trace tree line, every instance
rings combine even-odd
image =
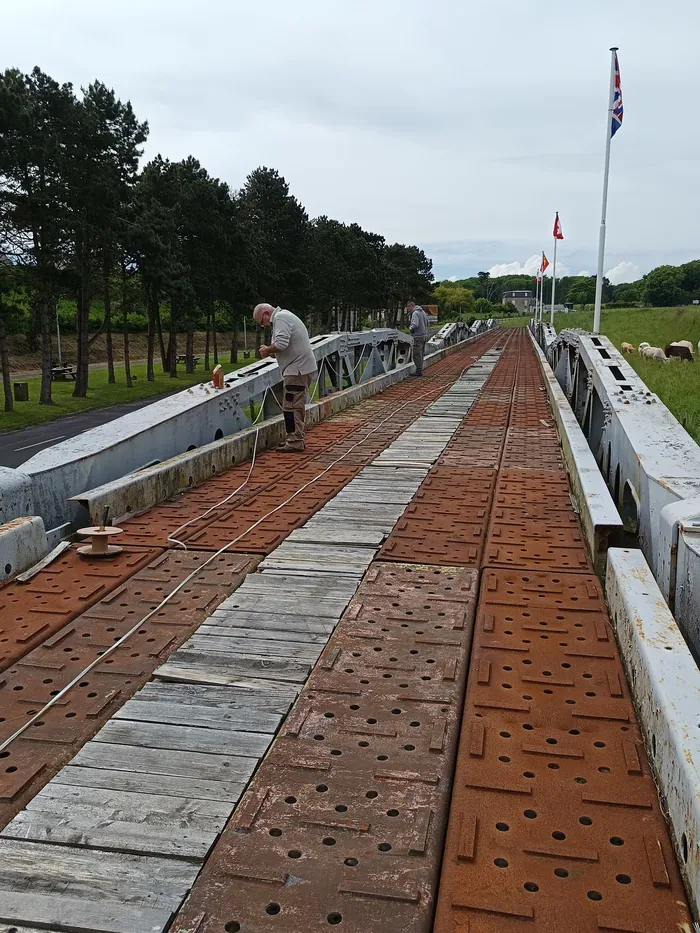
[[[387,243],[382,236],[324,216],[312,219],[274,168],[260,167],[252,171],[239,191],[211,175],[193,155],[177,163],[158,155],[142,167],[141,160],[150,129],[116,93],[98,80],[77,94],[71,83],[59,83],[36,67],[29,75],[10,68],[0,75],[0,349],[6,405],[11,407],[7,334],[21,332],[42,349],[41,403],[51,404],[52,342],[58,308],[71,302],[77,346],[75,397],[87,394],[89,348],[101,333],[105,338],[109,383],[116,382],[112,335],[123,333],[126,383],[130,386],[129,334],[144,318],[148,336],[147,378],[153,381],[156,358],[171,376],[177,375],[177,334],[186,333],[186,370],[193,371],[193,331],[206,328],[216,342],[217,327],[232,331],[231,359],[236,360],[238,328],[257,300],[280,303],[305,317],[312,327],[350,329],[369,319],[396,327],[407,299],[427,300],[433,280],[431,260],[416,246]]]
[[[676,266],[668,265],[658,266],[635,282],[612,285],[606,276],[603,280],[602,301],[608,307],[666,307],[686,305],[700,298],[700,259]],[[535,293],[536,279],[528,275],[490,276],[489,272],[483,271],[476,276],[455,281],[443,281],[435,285],[433,294],[448,314],[467,313],[482,317],[486,315],[499,316],[509,311],[509,305],[502,305],[503,294],[513,290],[529,290]],[[556,279],[555,302],[585,307],[594,303],[596,276],[563,276]],[[543,283],[544,304],[551,301],[552,279],[545,276]]]

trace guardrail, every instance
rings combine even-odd
[[[267,420],[281,411],[282,377],[276,360],[266,358],[227,375],[222,390],[216,390],[211,382],[197,385],[46,449],[25,462],[19,470],[0,469],[0,523],[22,516],[42,516],[51,541],[70,530],[64,527],[78,518],[81,507],[73,500],[83,492],[240,432],[254,421]],[[318,336],[311,340],[318,367],[318,376],[312,390],[317,400],[356,386],[396,370],[412,360],[412,338],[393,328]],[[494,322],[477,322],[466,332],[463,325],[447,325],[449,332],[443,337],[443,349],[492,326]],[[429,341],[428,354],[442,348]]]
[[[427,345],[428,349],[438,350],[454,345],[464,340],[494,328],[497,324],[493,318],[486,320],[476,320],[470,325],[463,322],[451,322],[444,325],[428,340]]]
[[[666,601],[691,648],[700,658],[700,447],[682,427],[657,395],[650,390],[608,338],[565,329],[549,344],[547,354],[558,381],[568,398],[621,514],[627,532],[635,535]]]

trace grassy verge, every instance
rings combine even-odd
[[[86,398],[73,398],[74,382],[54,382],[52,390],[54,405],[40,405],[38,401],[40,390],[40,377],[25,379],[29,384],[29,402],[15,402],[15,410],[9,413],[0,411],[0,432],[14,430],[52,421],[67,415],[144,399],[168,392],[178,391],[211,379],[211,375],[205,372],[200,362],[199,368],[193,374],[186,374],[183,367],[179,367],[177,379],[173,379],[159,371],[161,366],[157,365],[155,382],[147,382],[145,364],[132,364],[131,371],[136,380],[131,390],[125,385],[124,366],[115,365],[116,385],[107,384],[107,370],[91,370],[89,376],[89,389]],[[237,364],[221,362],[226,373],[254,361],[252,356],[246,361],[240,352]]]
[[[696,348],[700,337],[700,307],[682,307],[676,308],[623,309],[603,311],[601,318],[601,333],[608,337],[619,350],[624,340],[636,346],[643,341],[662,348],[671,341],[690,340]],[[636,352],[626,358],[652,391],[657,394],[696,441],[700,444],[700,354],[695,353],[696,361],[692,364],[673,361],[669,364],[643,359]],[[557,332],[565,328],[593,329],[593,312],[586,311],[555,315],[554,325]],[[502,326],[525,326],[530,322],[528,317],[503,319]]]

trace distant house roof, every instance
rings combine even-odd
[[[532,291],[526,290],[515,290],[513,291],[507,291],[503,293],[503,298],[532,298]]]

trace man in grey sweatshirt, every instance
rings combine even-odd
[[[253,312],[254,320],[263,328],[272,327],[272,344],[260,346],[260,357],[276,357],[283,379],[283,410],[286,432],[286,442],[277,451],[285,453],[302,453],[305,448],[305,408],[307,392],[317,368],[307,329],[302,320],[288,310],[265,303],[256,306]]]
[[[413,357],[416,369],[414,374],[421,377],[423,369],[425,346],[428,337],[429,329],[429,321],[428,316],[421,306],[417,305],[412,301],[408,301],[407,308],[411,314],[411,318],[409,330],[413,338]]]

